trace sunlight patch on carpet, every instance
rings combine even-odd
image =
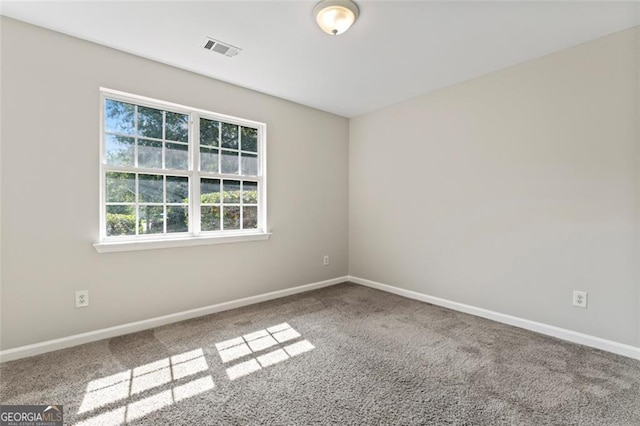
[[[233,361],[238,361],[226,369],[227,375],[232,381],[260,370],[266,367],[277,364],[290,358],[312,350],[316,348],[307,340],[301,340],[284,346],[284,342],[290,342],[301,338],[301,334],[294,329],[287,323],[283,323],[271,327],[221,342],[215,345],[223,364],[229,363]],[[273,349],[266,353],[258,354],[268,349]],[[249,355],[252,358],[246,359]]]
[[[119,403],[123,405],[101,414],[86,419],[76,424],[83,426],[98,425],[103,426],[118,425],[135,420],[185,399],[192,397],[210,390],[215,387],[211,374],[185,382],[182,379],[201,374],[209,370],[209,366],[204,356],[203,350],[200,348],[149,363],[109,376],[94,380],[88,383],[78,414],[88,414],[100,408]],[[134,401],[129,400],[134,396],[147,394],[158,388],[171,383],[171,388]]]

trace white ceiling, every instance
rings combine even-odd
[[[473,1],[356,1],[360,8],[360,18],[347,33],[334,37],[327,35],[317,27],[311,14],[315,1],[235,1],[83,1],[2,1],[0,13],[4,15],[282,98],[348,117],[356,116],[396,102],[469,79],[640,24],[640,2],[543,1],[539,2],[509,1],[495,2]],[[232,58],[207,51],[200,47],[206,35],[244,49],[240,55]]]

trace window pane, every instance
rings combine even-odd
[[[188,115],[170,112],[166,112],[165,121],[166,119],[165,138],[169,140],[184,142],[188,142]]]
[[[226,123],[222,123],[222,147],[234,149],[238,149],[238,126],[236,125]]]
[[[220,207],[216,206],[201,206],[201,231],[211,231],[220,230]]]
[[[243,203],[248,204],[258,204],[258,186],[257,182],[243,182]]]
[[[106,206],[106,236],[129,235],[135,235],[135,227],[136,223],[135,208],[131,206],[108,205],[110,206]]]
[[[166,168],[184,170],[188,170],[188,145],[184,144],[170,143],[166,144],[165,156]]]
[[[176,232],[188,232],[188,210],[187,206],[167,206],[167,233]]]
[[[222,150],[221,173],[238,174],[238,151],[228,151]]]
[[[247,206],[243,208],[243,229],[253,229],[257,228],[257,206]]]
[[[207,172],[218,172],[218,157],[219,157],[217,149],[212,149],[204,147],[200,147],[200,170]]]
[[[166,203],[188,203],[189,192],[188,179],[187,177],[166,176]]]
[[[143,205],[139,206],[140,228],[140,234],[148,234],[163,233],[164,210],[164,206],[148,206]]]
[[[126,166],[134,166],[134,153],[135,149],[134,144],[134,138],[107,134],[105,137],[106,156],[107,164],[111,165]]]
[[[200,121],[200,144],[204,145],[217,147],[219,142],[219,128],[220,122],[201,118]]]
[[[201,186],[200,190],[201,194],[201,203],[206,204],[215,204],[220,203],[220,179],[201,179]]]
[[[134,236],[152,234],[167,239],[167,234],[186,233],[199,226],[190,222],[192,212],[201,218],[200,229],[204,232],[258,228],[259,197],[258,186],[260,168],[259,145],[260,126],[234,124],[218,120],[216,114],[203,112],[185,107],[177,107],[181,112],[166,110],[173,109],[160,101],[137,101],[132,99],[125,102],[104,98],[102,169],[104,174],[104,193],[103,214],[106,218],[103,233],[109,236]],[[192,197],[198,190],[194,185],[199,183],[199,199]],[[194,116],[199,116],[196,123],[190,122]],[[192,130],[199,133],[195,140]]]
[[[138,144],[138,167],[155,168],[162,168],[162,142],[142,139],[139,139]]]
[[[138,135],[159,139],[162,138],[162,124],[163,120],[162,116],[163,114],[161,110],[139,106],[138,109]]]
[[[223,189],[224,193],[223,202],[226,203],[240,203],[240,181],[228,180],[223,180]]]
[[[245,151],[257,152],[257,129],[242,127],[241,130],[241,149]]]
[[[134,105],[109,99],[106,99],[105,104],[105,130],[108,132],[124,133],[133,135],[135,132],[135,109]]]
[[[139,202],[159,203],[163,203],[163,176],[159,175],[149,175],[139,174]]]
[[[106,172],[106,202],[135,202],[135,173]]]
[[[226,230],[236,229],[240,229],[240,206],[224,206],[223,209],[223,228]]]
[[[242,169],[241,172],[244,175],[258,175],[258,166],[257,155],[251,154],[242,153],[241,156],[242,163],[241,164]]]

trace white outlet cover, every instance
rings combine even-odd
[[[584,291],[580,291],[574,290],[573,293],[573,306],[579,307],[582,308],[587,308],[588,298],[588,293]]]
[[[88,290],[83,290],[79,291],[76,291],[75,296],[76,308],[80,308],[89,306],[89,294]]]

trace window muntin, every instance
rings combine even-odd
[[[102,96],[101,216],[101,241],[116,241],[161,240],[177,237],[206,237],[266,233],[266,200],[264,176],[264,141],[266,125],[259,123],[104,89]]]

